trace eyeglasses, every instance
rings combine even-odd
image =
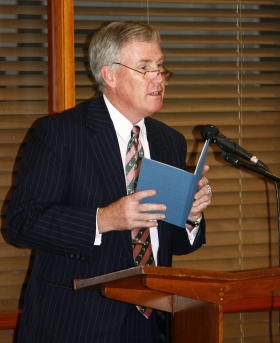
[[[169,81],[174,75],[173,73],[169,71],[162,65],[159,68],[159,70],[157,70],[142,72],[140,71],[127,66],[121,63],[115,62],[111,63],[113,64],[117,64],[123,66],[139,73],[142,74],[145,79],[149,79],[151,80],[155,78],[160,74],[164,77],[166,81]]]

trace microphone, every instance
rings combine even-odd
[[[268,170],[268,167],[261,161],[255,156],[250,153],[244,149],[232,140],[226,137],[222,134],[219,131],[215,126],[209,124],[204,126],[201,130],[201,135],[204,140],[208,140],[208,139],[218,145],[222,150],[227,152],[229,153],[233,153],[241,157],[246,160],[250,161],[256,165],[257,166],[263,169]]]

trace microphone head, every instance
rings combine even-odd
[[[213,141],[219,133],[219,131],[215,126],[208,124],[201,129],[201,135],[204,140],[206,140],[211,139],[209,140]]]

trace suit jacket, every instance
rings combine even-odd
[[[135,306],[103,298],[98,292],[80,291],[73,291],[73,278],[86,278],[133,267],[130,231],[112,231],[102,235],[102,242],[100,246],[94,245],[97,208],[105,206],[126,195],[125,177],[116,133],[103,98],[100,95],[97,99],[56,116],[43,119],[36,128],[24,152],[20,167],[17,187],[8,208],[8,232],[13,243],[21,247],[36,249],[35,261],[25,297],[20,329],[19,342],[38,343],[47,342],[104,343],[125,341],[116,339],[126,330],[124,326]],[[151,158],[185,170],[186,144],[183,135],[164,124],[151,118],[146,118],[145,122],[150,150]],[[205,241],[205,226],[203,222],[193,245],[190,244],[185,230],[163,222],[159,222],[158,229],[159,243],[158,264],[162,266],[171,266],[173,254],[187,254],[199,248]],[[137,329],[137,337],[141,337],[141,332],[154,327],[153,319],[145,320],[144,326]]]

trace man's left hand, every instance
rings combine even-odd
[[[210,205],[212,196],[212,191],[207,179],[204,175],[201,179],[198,184],[199,189],[197,193],[195,195],[195,200],[191,209],[188,219],[192,221],[194,221],[198,220],[201,216],[203,211]],[[209,166],[205,165],[204,168],[203,174],[205,174],[210,168]]]

